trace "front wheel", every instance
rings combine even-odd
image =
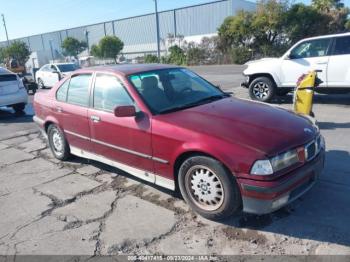
[[[241,195],[237,184],[232,174],[218,161],[212,158],[204,156],[193,156],[184,161],[179,170],[178,180],[181,193],[185,200],[191,207],[195,211],[203,217],[213,220],[220,220],[229,217],[239,210],[241,206]]]
[[[50,125],[47,132],[48,136],[49,145],[52,152],[57,159],[62,160],[67,160],[70,156],[70,149],[67,141],[62,130],[57,126],[55,125]]]
[[[276,87],[274,83],[270,78],[266,77],[258,77],[251,82],[249,86],[249,94],[251,99],[256,100],[263,102],[270,102],[275,95],[276,89]]]

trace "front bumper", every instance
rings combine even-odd
[[[249,76],[243,75],[245,78],[246,79],[242,82],[241,83],[241,87],[248,88],[249,88],[250,81]]]
[[[249,213],[258,214],[260,215],[270,213],[292,202],[304,194],[313,187],[324,167],[325,155],[325,151],[323,148],[318,155],[318,156],[308,163],[289,174],[287,179],[282,178],[275,181],[268,181],[261,185],[254,185],[254,181],[249,181],[246,179],[238,179],[241,187],[243,206],[243,211]]]

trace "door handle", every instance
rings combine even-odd
[[[62,113],[62,108],[60,107],[56,107],[56,109],[58,113]]]
[[[329,62],[325,61],[317,61],[316,64],[321,64],[319,65],[323,64],[327,64]]]
[[[93,122],[98,123],[96,122],[100,122],[100,117],[98,116],[92,116],[94,115],[90,116],[90,118]]]

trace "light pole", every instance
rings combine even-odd
[[[156,22],[157,39],[157,55],[160,62],[160,40],[159,23],[159,18],[158,11],[157,0],[154,0],[155,4],[155,8]]]
[[[5,19],[4,14],[2,14],[3,25],[4,25],[6,36],[7,42],[7,46],[9,46],[9,41],[7,29]]]
[[[85,30],[85,35],[87,47],[88,56],[90,56],[89,41],[89,36],[88,38],[89,32],[90,31]]]
[[[52,41],[50,38],[49,42],[51,54],[53,64],[54,62],[54,54],[52,45]]]

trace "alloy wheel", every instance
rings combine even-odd
[[[222,183],[219,178],[214,171],[205,166],[199,165],[195,165],[188,170],[185,176],[186,188],[189,195],[193,202],[200,208],[207,211],[212,211],[216,210],[222,206],[224,199],[224,192]]]
[[[55,130],[52,131],[52,138],[53,148],[56,154],[58,155],[62,155],[63,153],[64,148],[64,144],[62,136],[59,131],[55,129]]]
[[[269,85],[267,83],[260,81],[256,83],[255,84],[253,87],[253,93],[256,98],[263,99],[267,97],[269,95],[270,89]]]

